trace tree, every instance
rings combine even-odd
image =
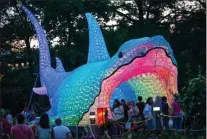
[[[201,69],[199,69],[199,74],[191,78],[183,88],[182,91],[181,95],[180,93],[182,107],[187,116],[187,118],[191,118],[192,120],[187,121],[190,122],[193,129],[198,129],[205,128],[206,112],[206,92],[206,79],[201,73]]]
[[[13,115],[14,114],[21,112],[22,112],[23,109],[26,102],[29,97],[30,94],[27,92],[31,91],[32,86],[34,81],[32,76],[31,75],[29,70],[20,70],[22,71],[17,70],[13,70],[9,72],[2,78],[1,85],[2,85],[1,89],[3,100],[2,98],[3,103],[3,107],[12,111]]]

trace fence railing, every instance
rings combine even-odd
[[[178,136],[178,138],[183,137],[192,137],[196,139],[196,137],[200,137],[204,138],[205,136],[206,130],[204,129],[184,129],[178,130],[174,129],[162,130],[153,129],[151,130],[147,130],[144,126],[138,130],[130,131],[132,130],[126,130],[124,126],[120,123],[121,124],[113,123],[110,128],[107,128],[103,126],[96,125],[96,124],[81,126],[76,127],[74,126],[69,127],[70,130],[74,137],[78,139],[82,138],[85,139],[107,139],[105,138],[114,139],[124,139],[129,138],[133,139],[133,138],[137,139],[138,138],[142,138],[144,139],[144,137],[148,138],[151,137],[170,136]]]

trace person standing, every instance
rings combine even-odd
[[[36,124],[36,115],[34,111],[33,112],[32,110],[31,115],[29,122],[31,124]]]
[[[136,122],[139,114],[139,110],[137,106],[135,105],[134,101],[130,101],[132,102],[128,102],[129,111],[128,109],[129,120],[133,122]]]
[[[154,129],[154,120],[153,116],[152,111],[153,98],[151,97],[149,97],[146,102],[145,108],[144,108],[143,112],[144,116],[147,121],[146,120],[147,128],[150,129]]]
[[[171,109],[171,116],[175,116],[172,118],[173,122],[173,128],[177,130],[178,129],[182,129],[182,125],[181,110],[180,105],[178,103],[178,97],[179,96],[175,95],[172,100]]]
[[[11,125],[6,117],[7,116],[2,116],[1,121],[0,119],[1,124],[2,132],[0,132],[1,133],[2,133],[3,138],[5,138],[9,137],[10,132],[11,128]]]
[[[31,128],[31,127],[28,126],[24,123],[25,119],[23,114],[18,114],[16,117],[16,121],[17,125],[13,126],[11,129],[11,133],[12,139],[34,139],[34,134]]]
[[[169,106],[167,102],[167,97],[163,96],[162,98],[161,107],[161,111],[164,116],[162,116],[163,126],[165,130],[169,129],[169,123],[168,125],[169,119],[167,115],[169,115]]]
[[[139,119],[140,120],[144,120],[143,109],[144,111],[145,104],[142,100],[142,96],[138,96],[138,103],[136,104],[139,110],[139,117],[138,115]]]
[[[124,109],[119,100],[117,99],[115,99],[114,102],[112,110],[113,120],[120,123],[121,124],[125,121],[124,116]],[[118,136],[119,133],[120,134],[122,134],[123,131],[121,126],[114,125],[115,130],[114,130]]]
[[[115,99],[114,102],[112,110],[113,120],[122,121],[123,123],[124,119],[124,109],[122,105],[120,103],[118,99]]]
[[[61,118],[57,118],[55,121],[56,126],[52,129],[54,130],[54,135],[55,139],[65,139],[72,138],[72,136],[69,129],[67,128],[69,127],[67,127],[63,125],[62,126],[62,122]]]
[[[154,101],[152,108],[153,106],[152,110],[153,108],[153,112],[155,127],[155,129],[160,130],[162,130],[163,126],[162,128],[162,120],[160,114],[161,111],[155,109],[159,109],[157,108],[162,109],[160,108],[161,106],[161,101],[162,101],[160,96],[156,96],[155,99],[155,103]]]
[[[43,114],[40,119],[39,125],[38,125],[36,130],[35,137],[39,139],[50,139],[54,138],[54,132],[52,126],[50,126],[49,121],[49,119],[48,114]]]
[[[123,99],[121,99],[121,104],[124,109],[124,121],[127,122],[128,120],[128,106],[126,105],[126,101]]]

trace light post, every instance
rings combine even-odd
[[[157,129],[161,130],[162,128],[161,122],[160,111],[160,107],[153,107],[154,116],[155,118],[154,123],[155,125],[155,129]]]

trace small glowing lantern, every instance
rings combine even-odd
[[[90,112],[90,122],[91,124],[95,124],[96,120],[95,112]]]
[[[108,108],[97,108],[97,112],[98,122],[99,125],[104,124],[106,120],[106,116],[105,116],[107,109]]]
[[[160,111],[160,107],[153,107],[153,111]]]

